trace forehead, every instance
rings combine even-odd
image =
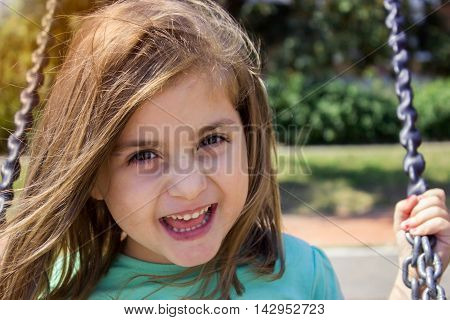
[[[160,140],[165,138],[166,134],[179,128],[191,128],[195,130],[221,119],[228,118],[240,124],[240,119],[227,87],[224,82],[216,81],[212,82],[211,77],[203,73],[189,73],[178,78],[158,94],[154,96],[140,105],[130,118],[118,140],[117,144],[119,145],[127,139],[131,137],[137,138],[142,132],[147,130],[161,132]]]

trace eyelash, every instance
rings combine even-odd
[[[128,165],[132,164],[136,162],[143,162],[153,160],[154,158],[149,159],[139,160],[138,159],[139,156],[147,153],[148,152],[155,154],[156,154],[154,151],[150,150],[142,150],[144,151],[137,152],[134,154],[128,162]],[[217,143],[212,143],[218,145],[224,142],[228,142],[230,141],[226,136],[219,134],[211,134],[203,139],[202,142],[206,140],[207,139],[217,137],[215,138],[219,138],[223,141],[221,141]]]

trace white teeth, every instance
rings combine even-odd
[[[204,225],[210,219],[209,216],[205,216],[202,222],[197,225],[190,228],[183,228],[179,229],[175,227],[170,227],[173,231],[182,233],[183,232],[187,232],[192,231]]]
[[[202,214],[206,213],[208,210],[210,206],[209,206],[202,209],[192,214],[178,215],[171,215],[166,217],[166,218],[179,219],[181,220],[182,219],[186,221],[187,221],[193,218],[197,218]]]

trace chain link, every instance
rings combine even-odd
[[[22,105],[20,110],[17,111],[14,118],[16,127],[16,130],[9,136],[7,144],[8,150],[8,156],[2,165],[1,170],[2,181],[0,185],[0,226],[6,221],[6,217],[5,213],[9,206],[8,202],[12,201],[14,197],[13,184],[19,177],[21,172],[20,157],[25,149],[26,141],[26,132],[31,126],[33,122],[32,110],[39,104],[38,88],[44,83],[44,77],[42,71],[48,61],[48,57],[46,57],[46,52],[50,42],[49,34],[52,24],[54,14],[58,0],[48,0],[46,4],[47,14],[41,19],[42,31],[36,36],[37,47],[32,54],[33,67],[26,72],[27,87],[21,91],[20,100]]]
[[[406,33],[400,30],[403,22],[403,18],[400,12],[400,0],[384,0],[384,5],[388,12],[386,23],[391,32],[388,41],[394,52],[392,63],[396,76],[396,94],[400,102],[397,111],[397,116],[404,124],[399,136],[401,144],[407,151],[403,164],[403,170],[409,177],[407,196],[414,194],[418,195],[423,193],[427,190],[427,186],[421,175],[425,168],[425,161],[423,157],[417,150],[421,143],[421,137],[419,132],[415,127],[415,122],[417,118],[417,113],[412,104],[413,94],[410,84],[410,73],[407,66],[408,62],[408,54],[406,48]],[[446,300],[444,289],[437,283],[442,273],[442,263],[438,254],[433,252],[433,248],[436,242],[435,236],[413,236],[406,231],[406,239],[412,247],[412,255],[406,258],[402,264],[402,276],[404,284],[411,289],[411,299],[416,300],[421,299],[426,300],[437,299]],[[419,278],[413,277],[409,279],[409,266],[416,268]],[[419,291],[426,285],[421,297]]]
[[[421,298],[425,300],[435,299],[446,300],[445,291],[438,283],[443,271],[442,263],[437,253],[433,253],[433,248],[436,243],[436,237],[432,235],[430,236],[417,236],[413,237],[409,232],[406,232],[406,238],[408,242],[412,247],[412,255],[405,259],[402,266],[403,281],[407,287],[412,290],[411,296],[413,300],[417,300]],[[419,278],[417,279],[413,277],[410,280],[408,272],[410,266],[416,268]],[[421,297],[420,290],[425,284],[426,286]]]

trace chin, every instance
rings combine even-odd
[[[214,258],[218,250],[212,250],[209,254],[205,254],[203,251],[203,254],[194,253],[194,254],[191,252],[178,255],[172,259],[171,260],[174,264],[185,267],[192,267],[204,264],[208,262]]]

